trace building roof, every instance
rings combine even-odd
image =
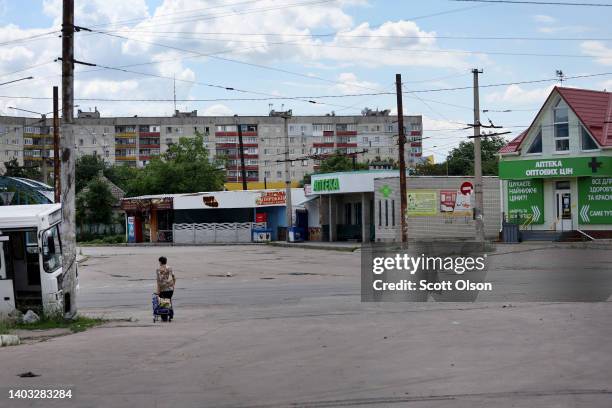
[[[505,154],[517,152],[529,131],[533,126],[537,117],[553,94],[558,93],[588,129],[591,134],[600,146],[605,147],[612,147],[612,92],[560,87],[555,87],[538,113],[530,126],[507,145],[498,152],[501,154]]]
[[[97,178],[107,185],[109,189],[117,204],[125,197],[125,192],[119,187],[107,178],[102,174],[99,174]],[[85,193],[90,189],[86,186],[81,190],[80,195]]]

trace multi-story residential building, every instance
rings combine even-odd
[[[202,134],[211,158],[222,157],[227,160],[227,181],[242,182],[239,141],[239,130],[242,135],[247,182],[276,183],[284,181],[285,133],[283,118],[274,116],[224,117],[197,116],[197,112],[177,112],[171,117],[100,117],[98,110],[94,112],[79,112],[75,127],[75,149],[78,155],[97,155],[103,158],[107,163],[141,167],[146,165],[152,158],[161,154],[182,137],[193,137],[197,133]],[[320,163],[320,158],[339,152],[343,154],[354,154],[359,162],[390,159],[397,160],[398,156],[396,117],[386,115],[358,116],[294,116],[287,120],[287,140],[290,159],[290,176],[293,181],[299,181],[307,174],[315,171]],[[7,161],[14,157],[21,163],[39,161],[43,153],[42,144],[46,143],[48,157],[52,157],[52,124],[49,118],[45,124],[39,119],[17,117],[0,117],[0,161]],[[419,162],[422,156],[422,116],[408,116],[404,119],[408,142],[406,149],[406,160],[409,165]]]

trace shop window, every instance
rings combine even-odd
[[[554,126],[555,148],[557,152],[569,151],[569,132],[568,111],[568,107],[562,106],[560,102],[554,109],[553,115],[554,117]]]
[[[352,204],[350,203],[346,203],[345,206],[345,225],[351,225],[352,223]]]
[[[527,152],[529,154],[542,153],[542,132],[541,127],[534,139]]]
[[[598,146],[593,139],[586,129],[582,126],[581,127],[581,146],[582,150],[599,150]]]

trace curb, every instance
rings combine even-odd
[[[274,242],[269,242],[268,245],[277,247],[294,248],[308,249],[321,250],[335,251],[346,252],[354,252],[360,248],[360,246],[350,247],[335,246],[317,245],[306,245],[298,243]]]
[[[0,335],[0,347],[15,346],[20,344],[20,340],[18,336],[14,335]]]

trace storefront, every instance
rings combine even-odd
[[[128,235],[128,242],[173,242],[179,244],[197,244],[221,242],[250,242],[255,239],[274,240],[285,237],[286,223],[286,190],[249,190],[247,191],[224,191],[187,194],[176,194],[161,196],[145,196],[126,199],[122,200],[122,207],[126,212],[126,220]],[[301,209],[299,203],[304,202],[304,193],[302,189],[292,189],[292,198],[295,212],[299,213]],[[296,224],[301,217],[294,215]]]
[[[573,233],[592,238],[612,237],[612,129],[609,108],[612,104],[611,93],[565,88],[555,88],[530,127],[501,151],[499,175],[503,182],[502,189],[504,212],[508,222],[519,224],[523,231],[550,231],[553,239]]]
[[[372,222],[374,214],[373,204],[374,200],[374,178],[397,176],[399,171],[393,170],[369,170],[363,171],[316,174],[311,176],[311,184],[306,187],[306,196],[311,197],[319,197],[319,215],[320,233],[316,238],[322,241],[347,241],[368,242],[374,240],[374,226]],[[314,238],[311,233],[311,241]]]

